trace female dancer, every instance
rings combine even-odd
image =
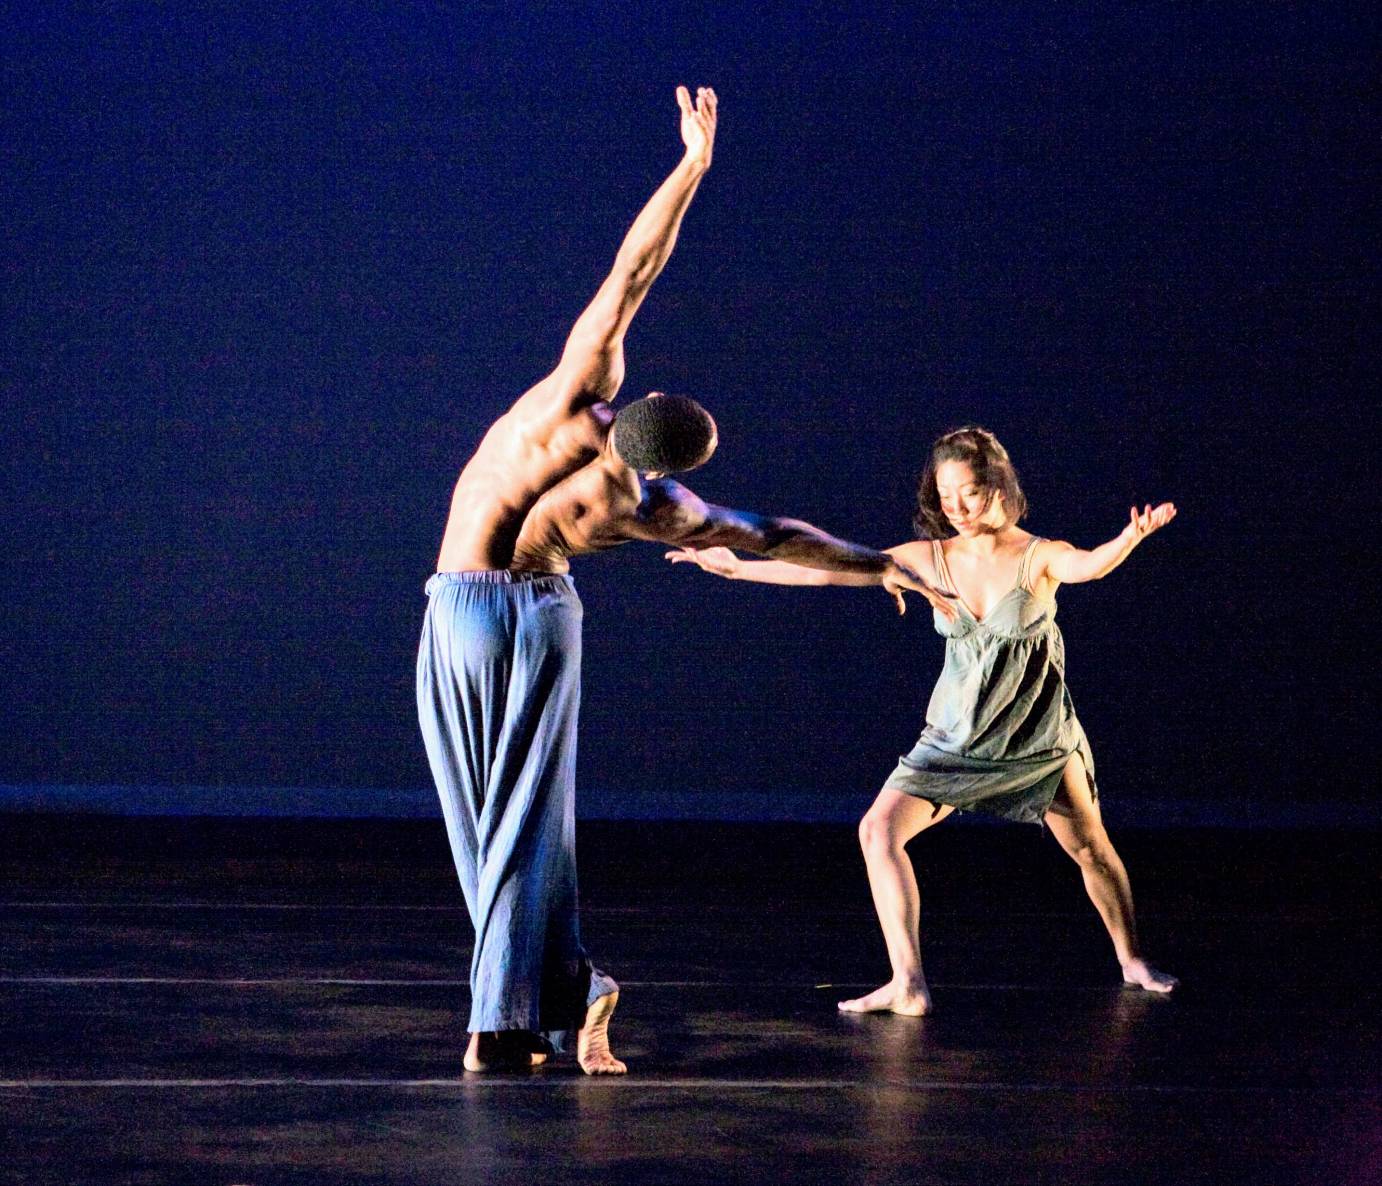
[[[954,594],[957,614],[934,613],[935,628],[946,640],[945,663],[928,706],[925,729],[912,751],[901,759],[859,827],[872,893],[893,970],[889,982],[863,997],[839,1003],[841,1011],[922,1015],[933,1008],[919,953],[919,890],[905,844],[956,810],[979,810],[1022,822],[1044,822],[1082,871],[1086,888],[1108,931],[1126,982],[1154,992],[1170,992],[1179,982],[1149,965],[1138,946],[1129,879],[1101,821],[1092,756],[1064,682],[1064,643],[1055,618],[1058,585],[1100,579],[1121,564],[1137,545],[1176,516],[1173,504],[1131,509],[1128,525],[1111,540],[1089,551],[1038,537],[1016,526],[1028,508],[1009,455],[992,433],[969,426],[936,440],[918,486],[917,539],[887,550],[929,582]],[[877,584],[872,574],[825,572],[772,561],[742,561],[726,548],[667,552],[671,562],[691,562],[720,576],[779,584]]]

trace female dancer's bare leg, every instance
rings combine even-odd
[[[889,982],[863,997],[839,1002],[838,1009],[848,1012],[891,1012],[918,1017],[932,1010],[932,1001],[922,968],[919,939],[919,892],[912,864],[904,846],[916,835],[947,817],[954,810],[885,787],[861,821],[859,834],[868,872],[870,886],[893,973]]]
[[[1126,982],[1154,992],[1170,992],[1179,984],[1176,978],[1155,969],[1142,957],[1137,937],[1132,897],[1127,873],[1104,828],[1098,803],[1092,796],[1084,764],[1077,752],[1068,761],[1059,790],[1044,820],[1066,853],[1080,866],[1087,892],[1098,911],[1111,938]]]

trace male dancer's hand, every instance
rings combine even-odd
[[[680,85],[675,93],[681,112],[681,133],[686,149],[686,158],[704,169],[710,166],[717,119],[717,98],[713,89],[706,87],[698,88],[695,107],[692,106],[688,89]]]
[[[908,590],[921,594],[935,610],[948,620],[956,620],[955,595],[939,590],[920,577],[914,570],[899,564],[894,560],[890,568],[883,574],[882,587],[894,598],[900,615],[907,612],[902,590]]]

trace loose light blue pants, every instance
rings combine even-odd
[[[569,576],[487,571],[437,574],[431,578],[416,670],[419,720],[463,893],[476,935],[470,975],[472,1001],[470,1033],[520,1029],[540,1032],[560,1050],[567,1031],[578,1029],[591,1002],[618,989],[614,981],[592,966],[580,942],[575,856],[574,781],[580,677],[582,607]]]

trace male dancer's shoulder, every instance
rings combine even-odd
[[[637,517],[645,523],[676,516],[693,510],[701,505],[701,499],[679,482],[668,478],[640,478],[641,496],[637,510]]]

